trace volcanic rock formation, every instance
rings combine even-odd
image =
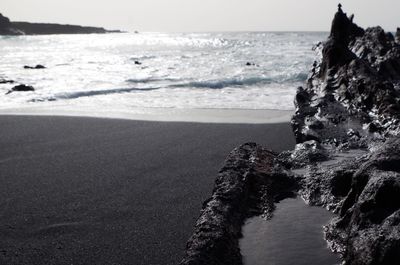
[[[397,264],[400,258],[400,59],[399,29],[396,37],[379,27],[362,29],[353,22],[354,16],[347,17],[340,5],[332,23],[331,33],[327,41],[316,47],[322,57],[315,62],[305,87],[299,87],[295,99],[296,112],[292,119],[292,125],[297,143],[295,150],[276,155],[255,144],[247,144],[236,149],[231,153],[217,178],[213,196],[205,203],[193,235],[188,243],[185,256],[181,264],[242,264],[238,243],[241,226],[246,217],[263,213],[270,217],[274,208],[274,203],[297,192],[310,204],[324,207],[337,214],[325,229],[325,236],[332,250],[340,253],[345,264],[360,265],[386,265]]]
[[[333,220],[327,228],[326,237],[331,245],[332,249],[341,253],[344,261],[348,264],[393,264],[400,259],[400,150],[400,121],[400,46],[391,33],[387,33],[380,27],[361,29],[339,9],[334,18],[330,37],[323,46],[321,63],[315,64],[305,88],[299,88],[295,101],[296,111],[292,123],[298,146],[310,145],[311,141],[318,147],[312,152],[325,154],[329,157],[322,163],[310,163],[301,181],[301,194],[310,204],[324,206],[338,214],[337,218]],[[286,156],[285,163],[295,168],[300,164],[292,157]]]

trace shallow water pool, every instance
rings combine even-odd
[[[243,237],[240,241],[240,246],[244,265],[329,265],[340,264],[339,256],[333,253],[327,248],[327,244],[323,237],[323,228],[333,216],[329,211],[319,207],[313,207],[306,205],[301,198],[289,198],[278,203],[273,218],[269,220],[265,220],[258,216],[248,219],[242,229]]]

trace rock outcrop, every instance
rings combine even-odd
[[[24,33],[15,27],[13,25],[8,18],[4,16],[0,13],[0,35],[21,35]]]
[[[251,216],[251,209],[259,209],[252,214],[260,214],[260,207],[248,198],[253,198],[265,205],[269,216],[274,208],[274,202],[297,191],[309,204],[324,207],[337,214],[325,229],[325,236],[332,250],[341,254],[344,264],[361,265],[396,265],[400,259],[400,59],[399,29],[395,37],[379,27],[362,29],[353,22],[354,16],[347,17],[340,6],[334,18],[330,35],[327,41],[316,46],[322,57],[314,63],[305,87],[299,87],[295,99],[296,112],[292,119],[292,125],[297,143],[295,150],[275,155],[256,145],[244,145],[231,153],[218,177],[212,198],[206,202],[195,228],[195,233],[189,241],[185,258],[182,264],[241,264],[237,241],[244,218]],[[270,190],[265,183],[282,183]]]
[[[299,88],[295,99],[296,113],[292,121],[293,128],[298,142],[303,142],[308,140],[327,141],[335,140],[338,142],[347,141],[349,130],[352,129],[354,134],[363,134],[362,126],[367,126],[371,132],[378,131],[383,132],[383,135],[398,134],[400,113],[399,103],[400,61],[400,47],[391,33],[385,33],[380,27],[370,28],[365,31],[359,28],[340,10],[336,15],[332,25],[332,33],[322,49],[322,61],[314,66],[306,88]],[[351,126],[338,126],[351,122]]]
[[[233,150],[226,160],[225,166],[220,171],[216,179],[212,197],[204,202],[201,214],[195,226],[195,230],[187,245],[185,257],[181,263],[183,265],[220,265],[224,264],[241,265],[242,261],[238,241],[241,235],[241,227],[247,217],[258,215],[263,215],[268,219],[274,208],[274,202],[287,197],[293,196],[297,188],[296,182],[292,176],[283,173],[275,161],[277,155],[253,143],[247,143]]]
[[[25,65],[24,68],[25,69],[45,69],[46,67],[42,65],[39,64],[35,66],[29,66]]]
[[[0,84],[3,84],[14,83],[14,80],[2,79],[0,79]]]
[[[395,264],[400,258],[400,140],[398,136],[400,132],[400,46],[391,33],[387,33],[380,27],[361,29],[339,8],[333,21],[331,33],[327,41],[323,44],[321,61],[315,63],[305,88],[299,88],[295,99],[296,113],[292,120],[293,129],[298,143],[297,148],[302,151],[281,155],[283,163],[293,170],[302,168],[300,193],[310,204],[323,206],[339,214],[327,227],[326,236],[333,250],[341,253],[346,264]],[[303,161],[298,157],[308,157],[312,154],[318,154],[317,159]]]
[[[34,91],[35,89],[31,86],[23,84],[22,84],[15,86],[11,88],[12,89],[5,94],[9,94],[13,92],[21,92]]]
[[[95,33],[99,34],[106,33],[117,33],[122,31],[116,30],[109,31],[103,28],[97,27],[87,27],[75,25],[66,25],[50,23],[40,23],[18,22],[11,22],[10,19],[0,14],[0,35],[35,35],[58,34],[88,34]]]

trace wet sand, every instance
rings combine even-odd
[[[189,109],[167,108],[131,108],[127,111],[110,110],[109,108],[101,109],[94,107],[85,106],[85,108],[71,106],[63,104],[53,104],[52,106],[37,106],[33,107],[27,106],[15,109],[11,108],[4,108],[0,109],[0,115],[23,115],[46,116],[92,117],[99,118],[110,118],[147,121],[180,122],[220,123],[239,124],[253,124],[280,123],[290,121],[294,111],[290,110],[250,109]]]
[[[255,141],[277,151],[293,149],[294,141],[289,123],[271,124],[222,124],[166,122],[154,122],[91,118],[38,116],[0,116],[0,264],[177,264],[182,257],[186,242],[191,234],[203,201],[211,194],[215,177],[225,158],[233,148],[245,142]]]

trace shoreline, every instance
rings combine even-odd
[[[132,120],[143,121],[166,122],[182,122],[234,124],[260,124],[283,123],[289,122],[295,111],[289,110],[274,110],[266,109],[262,110],[242,109],[189,109],[167,108],[134,108],[129,111],[111,111],[94,109],[78,110],[73,110],[67,107],[58,106],[54,107],[26,107],[18,108],[0,109],[0,116],[12,115],[19,116],[40,116],[73,117],[103,118],[110,119]]]

